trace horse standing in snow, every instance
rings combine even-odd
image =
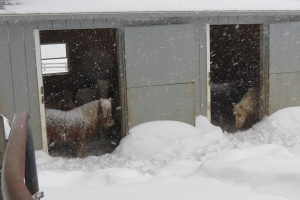
[[[52,109],[46,109],[46,124],[48,141],[52,141],[63,143],[72,143],[76,144],[76,156],[81,158],[85,157],[85,148],[87,141],[95,137],[99,131],[102,131],[102,129],[112,126],[114,122],[112,115],[111,99],[100,99],[88,103],[81,106],[68,111],[63,111]]]
[[[250,89],[249,89],[239,102],[235,106],[234,104],[233,113],[235,116],[235,126],[238,128],[243,128],[245,124],[248,119],[253,118],[258,111],[258,92],[256,89],[252,88]]]

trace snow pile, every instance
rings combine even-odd
[[[264,119],[249,130],[228,136],[239,148],[231,149],[222,153],[214,158],[206,161],[201,165],[200,170],[210,177],[215,177],[219,179],[231,181],[237,183],[250,185],[252,189],[262,193],[266,192],[294,198],[300,197],[300,191],[296,188],[300,188],[300,107],[292,107],[283,109]]]
[[[257,192],[275,194],[297,199],[300,195],[300,191],[296,188],[300,188],[300,147],[298,144],[295,148],[290,148],[274,145],[259,145],[259,146],[244,148],[234,149],[224,152],[215,158],[205,161],[200,168],[200,172],[210,177],[214,177],[220,180],[227,181],[243,185],[246,185],[253,190]]]
[[[153,11],[151,12],[172,11],[208,11],[206,10],[215,11],[233,11],[242,10],[246,11],[253,10],[300,10],[300,2],[296,0],[251,0],[253,1],[245,0],[228,0],[224,1],[218,0],[167,0],[163,1],[157,0],[146,1],[128,0],[112,0],[108,1],[100,0],[87,0],[83,1],[77,0],[13,0],[9,1],[6,1],[5,10],[0,10],[0,14],[12,14],[19,13],[17,14],[32,13],[68,13],[83,12],[87,13],[96,12],[128,12],[133,11],[138,12]]]
[[[269,117],[265,117],[262,121],[258,123],[250,129],[246,131],[237,133],[233,135],[232,140],[237,139],[244,144],[248,142],[254,144],[275,144],[292,145],[300,143],[300,132],[299,134],[300,126],[300,107],[290,107],[278,111]]]
[[[298,199],[300,195],[300,144],[299,138],[300,132],[300,107],[293,107],[284,109],[266,118],[249,130],[233,134],[222,133],[221,128],[211,125],[203,115],[196,118],[196,127],[184,123],[172,121],[156,121],[142,124],[131,129],[129,135],[124,138],[119,146],[113,153],[100,156],[90,156],[83,159],[51,157],[42,152],[36,154],[40,187],[45,193],[45,199],[72,199],[76,200],[83,199],[126,199],[137,200],[170,199],[175,200],[188,199],[195,200],[200,198],[212,200],[226,199],[267,200],[289,200]]]
[[[174,159],[201,159],[201,157],[212,151],[219,151],[219,149],[223,147],[227,140],[224,136],[220,128],[208,127],[211,126],[208,121],[203,121],[203,127],[213,131],[205,132],[185,123],[174,121],[153,121],[135,127],[130,130],[128,136],[121,141],[121,143],[114,153],[119,154],[123,156],[148,157],[167,160]]]

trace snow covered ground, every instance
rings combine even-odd
[[[142,124],[130,130],[130,134],[123,139],[118,147],[113,153],[100,156],[90,156],[83,159],[52,157],[40,151],[36,152],[40,188],[45,194],[44,200],[63,199],[81,200],[86,199],[123,200],[173,200],[192,199],[217,200],[223,199],[238,200],[291,200],[300,198],[300,107],[291,107],[279,111],[264,119],[249,130],[232,134],[223,133],[220,128],[212,125],[202,115],[196,118],[196,127],[179,122],[171,121],[156,121]]]

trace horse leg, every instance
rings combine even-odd
[[[80,158],[84,158],[85,156],[85,142],[83,141],[78,141],[76,152],[76,157]]]

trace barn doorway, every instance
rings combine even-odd
[[[252,24],[248,25],[235,24],[233,25],[211,25],[209,32],[210,36],[210,79],[211,107],[211,120],[212,124],[219,126],[226,132],[234,132],[246,129],[250,127],[257,122],[259,118],[259,114],[258,109],[252,116],[248,117],[245,123],[242,127],[237,128],[235,123],[236,119],[233,113],[233,105],[238,103],[250,88],[254,88],[259,92],[262,84],[261,79],[261,26]],[[260,103],[259,94],[255,98],[256,103]]]
[[[97,136],[89,140],[86,147],[86,155],[100,155],[112,152],[118,145],[122,135],[121,122],[121,108],[118,57],[118,51],[117,47],[118,35],[117,29],[109,28],[103,29],[49,30],[40,31],[41,59],[43,78],[45,109],[69,110],[81,106],[92,100],[84,98],[90,95],[92,90],[93,100],[105,99],[112,98],[112,114],[114,121],[114,125],[97,132]],[[50,155],[71,157],[75,155],[76,148],[76,144],[68,143],[63,143],[48,141],[48,149]]]

